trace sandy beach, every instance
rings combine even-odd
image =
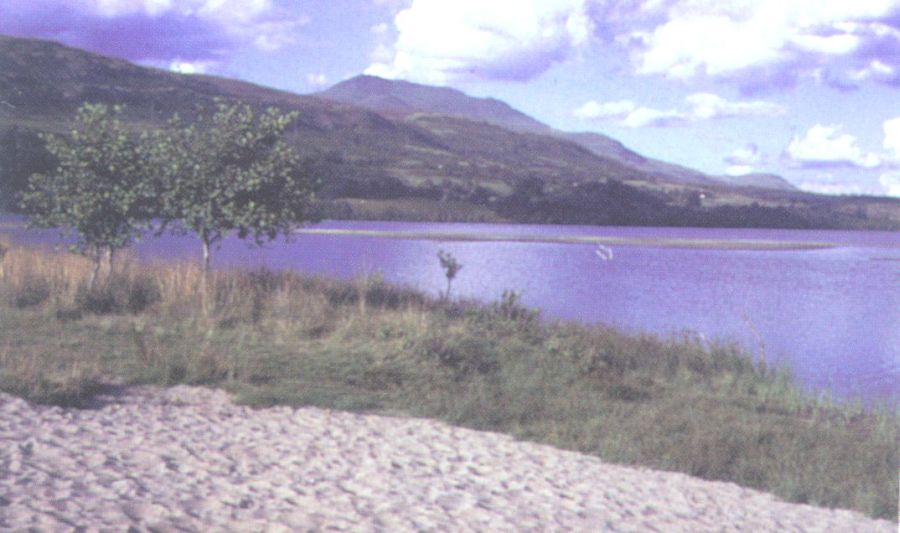
[[[858,532],[896,531],[896,523],[873,520],[855,512],[786,503],[770,495],[728,483],[706,481],[680,474],[608,464],[597,458],[515,440],[503,435],[457,428],[435,421],[362,415],[311,408],[280,407],[256,410],[233,404],[225,392],[180,386],[175,388],[131,387],[101,397],[91,409],[67,409],[34,405],[0,393],[0,529],[18,531],[336,531],[787,531]]]

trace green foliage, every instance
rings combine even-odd
[[[530,323],[536,321],[538,316],[538,311],[529,308],[522,304],[521,297],[521,291],[505,289],[503,292],[499,301],[495,302],[488,308],[490,312],[506,319],[513,321],[520,321],[524,323]]]
[[[51,288],[49,283],[42,279],[34,278],[29,280],[13,295],[13,304],[18,308],[24,308],[39,305],[47,300],[50,296]]]
[[[23,208],[28,215],[30,224],[39,227],[56,227],[77,233],[76,249],[93,257],[99,263],[101,252],[111,253],[128,245],[139,236],[142,227],[153,213],[154,193],[144,173],[146,167],[140,143],[120,120],[122,107],[111,107],[101,104],[85,104],[78,109],[73,129],[68,136],[50,134],[43,136],[47,149],[59,162],[52,175],[36,174],[29,179],[28,189],[21,197]]]
[[[161,296],[159,288],[155,281],[147,277],[138,276],[131,278],[117,274],[92,287],[81,285],[75,295],[75,310],[98,315],[116,313],[138,313],[145,310],[160,300]]]
[[[201,113],[193,124],[185,124],[178,115],[173,116],[166,129],[153,135],[148,150],[152,153],[153,166],[160,170],[157,180],[160,185],[163,218],[168,222],[176,222],[178,230],[192,231],[202,239],[207,265],[209,247],[234,230],[242,238],[251,237],[259,244],[282,233],[287,234],[295,223],[312,219],[312,202],[318,183],[303,167],[299,157],[283,139],[285,130],[297,116],[296,112],[284,114],[271,107],[259,116],[246,104],[229,104],[219,99],[216,112],[212,116]]]

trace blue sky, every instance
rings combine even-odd
[[[559,129],[606,133],[642,154],[716,173],[777,172],[804,189],[819,192],[900,195],[900,0],[111,0],[0,0],[0,33],[44,38],[165,69],[223,75],[300,93],[313,92],[360,73],[455,87],[475,96],[494,96]]]

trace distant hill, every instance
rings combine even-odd
[[[415,113],[426,113],[456,116],[500,126],[513,131],[548,134],[552,132],[551,128],[516,110],[504,102],[491,98],[480,98],[472,97],[452,88],[427,86],[400,80],[389,80],[367,75],[360,75],[339,83],[316,95],[321,97],[368,108],[385,114],[404,116]]]
[[[669,181],[677,183],[704,185],[714,185],[722,183],[718,180],[701,172],[674,164],[647,158],[625,147],[622,143],[604,135],[590,132],[581,132],[579,133],[557,133],[562,137],[573,141],[589,149],[595,154],[616,159],[629,167],[650,175],[661,181]]]
[[[389,80],[367,75],[360,75],[341,82],[317,94],[321,97],[368,108],[392,116],[402,117],[418,113],[437,114],[460,117],[496,125],[513,131],[551,135],[577,143],[602,158],[615,161],[618,166],[637,171],[647,180],[702,185],[726,184],[787,190],[796,188],[781,177],[773,176],[757,180],[734,180],[729,177],[712,176],[678,165],[647,158],[627,148],[620,142],[601,134],[590,132],[571,133],[556,130],[496,99],[471,97],[453,88],[427,86],[400,80]]]
[[[796,191],[748,187],[749,182],[724,183],[688,169],[644,158],[609,138],[593,133],[569,134],[554,131],[497,100],[471,98],[458,91],[362,77],[317,95],[298,95],[239,81],[211,76],[185,75],[144,67],[51,42],[0,36],[0,210],[14,209],[16,196],[32,173],[51,171],[54,165],[38,133],[67,131],[78,107],[86,101],[126,105],[125,119],[137,131],[158,126],[175,112],[187,117],[212,106],[215,98],[245,102],[256,108],[273,106],[300,114],[288,130],[289,141],[323,180],[321,208],[325,217],[428,220],[470,220],[601,224],[810,227],[900,228],[900,202],[884,198],[829,197]],[[776,184],[777,177],[748,179]],[[463,108],[470,117],[450,112]]]

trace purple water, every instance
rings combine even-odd
[[[761,250],[749,251],[615,246],[612,261],[599,261],[593,245],[504,242],[446,242],[343,236],[299,235],[290,242],[279,240],[261,249],[228,238],[212,258],[216,268],[243,267],[287,268],[342,278],[379,272],[389,281],[410,285],[436,295],[446,284],[436,256],[438,249],[450,251],[464,266],[453,284],[453,295],[494,301],[507,289],[522,291],[525,304],[541,309],[545,317],[612,324],[629,331],[677,335],[689,330],[706,339],[738,342],[757,357],[764,355],[768,363],[789,366],[803,386],[839,397],[896,404],[900,397],[900,233],[883,232],[562,226],[330,221],[314,226],[320,228],[528,235],[594,235],[599,236],[831,242],[836,248],[815,250]],[[142,241],[135,249],[140,257],[158,259],[193,259],[199,257],[199,244],[193,237],[166,237]],[[10,229],[11,218],[0,218],[0,231],[23,243],[57,243],[56,232]]]

